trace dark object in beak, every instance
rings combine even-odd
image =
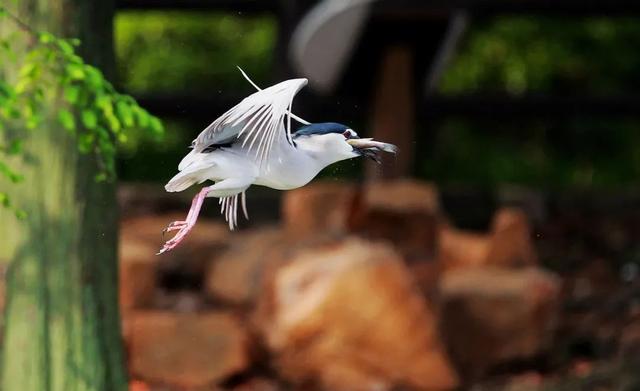
[[[382,164],[382,161],[379,155],[379,151],[376,149],[370,148],[372,149],[360,149],[354,148],[355,150],[363,156],[372,160],[378,164]]]
[[[379,164],[382,162],[380,158],[379,153],[381,151],[389,152],[394,154],[397,153],[397,148],[395,145],[376,141],[370,138],[362,139],[359,138],[355,139],[350,139],[346,141],[353,147],[353,149],[363,156],[369,158]]]

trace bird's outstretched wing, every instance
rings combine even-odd
[[[291,123],[292,118],[291,109],[293,99],[299,90],[307,84],[307,78],[298,78],[284,81],[273,86],[258,91],[244,99],[217,119],[198,135],[192,145],[196,153],[201,152],[208,147],[215,144],[223,144],[231,142],[240,142],[255,156],[257,161],[262,165],[267,159],[271,149],[275,142],[286,142],[292,146]]]

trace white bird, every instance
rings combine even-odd
[[[297,92],[307,84],[307,79],[302,78],[287,80],[262,90],[253,83],[244,72],[240,70],[245,78],[258,90],[222,115],[202,131],[192,143],[192,149],[178,165],[179,172],[164,186],[167,192],[178,192],[208,180],[215,181],[213,185],[204,187],[194,198],[186,219],[170,223],[163,232],[178,230],[177,234],[166,242],[158,254],[171,250],[179,244],[194,226],[205,197],[217,197],[223,214],[231,230],[236,226],[239,200],[244,214],[248,220],[245,191],[252,185],[261,185],[280,190],[289,190],[304,186],[314,178],[322,169],[335,162],[360,156],[365,156],[379,162],[378,151],[396,153],[397,149],[394,145],[375,141],[369,138],[359,138],[356,132],[345,125],[334,123],[320,123],[312,124],[291,113],[292,101]],[[290,125],[293,119],[305,125],[292,134]]]

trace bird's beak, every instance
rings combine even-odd
[[[387,143],[375,141],[371,138],[352,138],[345,141],[349,144],[360,154],[373,160],[380,165],[381,160],[378,154],[381,151],[396,154],[398,150],[397,146]]]

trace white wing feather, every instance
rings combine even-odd
[[[291,108],[293,99],[299,90],[309,82],[304,78],[285,80],[273,86],[258,91],[244,99],[217,119],[198,135],[193,144],[194,152],[199,153],[212,144],[224,143],[237,140],[242,142],[243,146],[249,145],[249,150],[261,165],[266,161],[275,142],[287,140],[288,144],[293,145],[291,133]]]

